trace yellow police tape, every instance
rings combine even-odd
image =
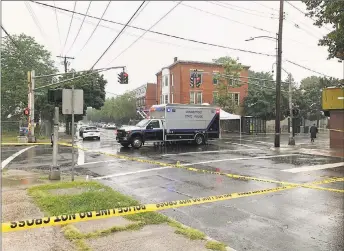
[[[6,146],[18,146],[33,145],[50,145],[52,144],[47,142],[35,143],[19,143],[3,142],[5,143],[1,143],[1,145]]]
[[[212,196],[190,199],[180,200],[151,204],[121,208],[107,209],[97,211],[83,212],[72,214],[40,218],[2,223],[2,232],[10,232],[42,227],[49,226],[54,226],[85,221],[107,218],[149,212],[195,205],[232,199],[245,197],[270,193],[290,189],[294,186],[287,186],[275,188],[244,192],[227,194]]]
[[[166,163],[152,160],[138,158],[115,154],[108,153],[99,151],[94,151],[97,153],[122,159],[151,164],[162,166],[167,166],[185,169],[191,171],[218,175],[222,175],[230,178],[244,180],[250,180],[268,183],[272,183],[289,186],[306,188],[319,190],[335,192],[344,193],[344,190],[339,189],[325,188],[316,186],[312,183],[313,184],[301,184],[281,181],[266,179],[239,175],[212,171],[201,169],[180,165],[179,161],[175,164]],[[337,182],[342,181],[343,178],[338,178],[334,179],[332,178],[326,181],[326,183]],[[88,151],[89,149],[78,146],[74,146],[74,147],[84,151]],[[61,143],[63,145],[68,146],[72,146],[71,144]],[[321,182],[315,184],[326,184]]]

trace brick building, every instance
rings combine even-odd
[[[152,105],[156,104],[156,89],[157,85],[154,83],[147,83],[133,90],[134,94],[135,92],[136,101],[136,105],[137,109],[146,111],[147,112]]]
[[[206,103],[213,104],[216,99],[218,92],[216,87],[217,81],[214,77],[214,74],[218,73],[220,74],[224,72],[224,67],[220,64],[204,62],[188,61],[184,61],[178,60],[175,56],[173,64],[163,68],[156,74],[157,78],[157,93],[156,95],[158,104],[170,103],[174,103],[189,104],[187,103],[197,104]],[[248,87],[247,83],[245,83],[239,87],[233,88],[229,88],[229,92],[233,93],[233,100],[240,106],[247,95]],[[190,88],[190,78],[191,74],[196,68],[202,84],[198,87]],[[248,77],[248,66],[245,66],[241,73],[241,77]],[[241,80],[247,82],[246,78]]]

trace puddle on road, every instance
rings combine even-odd
[[[311,165],[319,165],[323,164],[336,163],[341,161],[337,158],[327,157],[304,156],[293,155],[295,156],[283,157],[277,157],[270,159],[274,162],[278,164],[284,164],[286,163],[291,164],[296,166]]]

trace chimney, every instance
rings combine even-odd
[[[177,62],[178,58],[176,57],[174,57],[174,62]]]

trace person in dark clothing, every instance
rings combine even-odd
[[[314,142],[315,137],[316,139],[316,134],[318,133],[318,129],[315,125],[314,123],[312,127],[311,125],[310,131],[311,137],[311,142]]]

